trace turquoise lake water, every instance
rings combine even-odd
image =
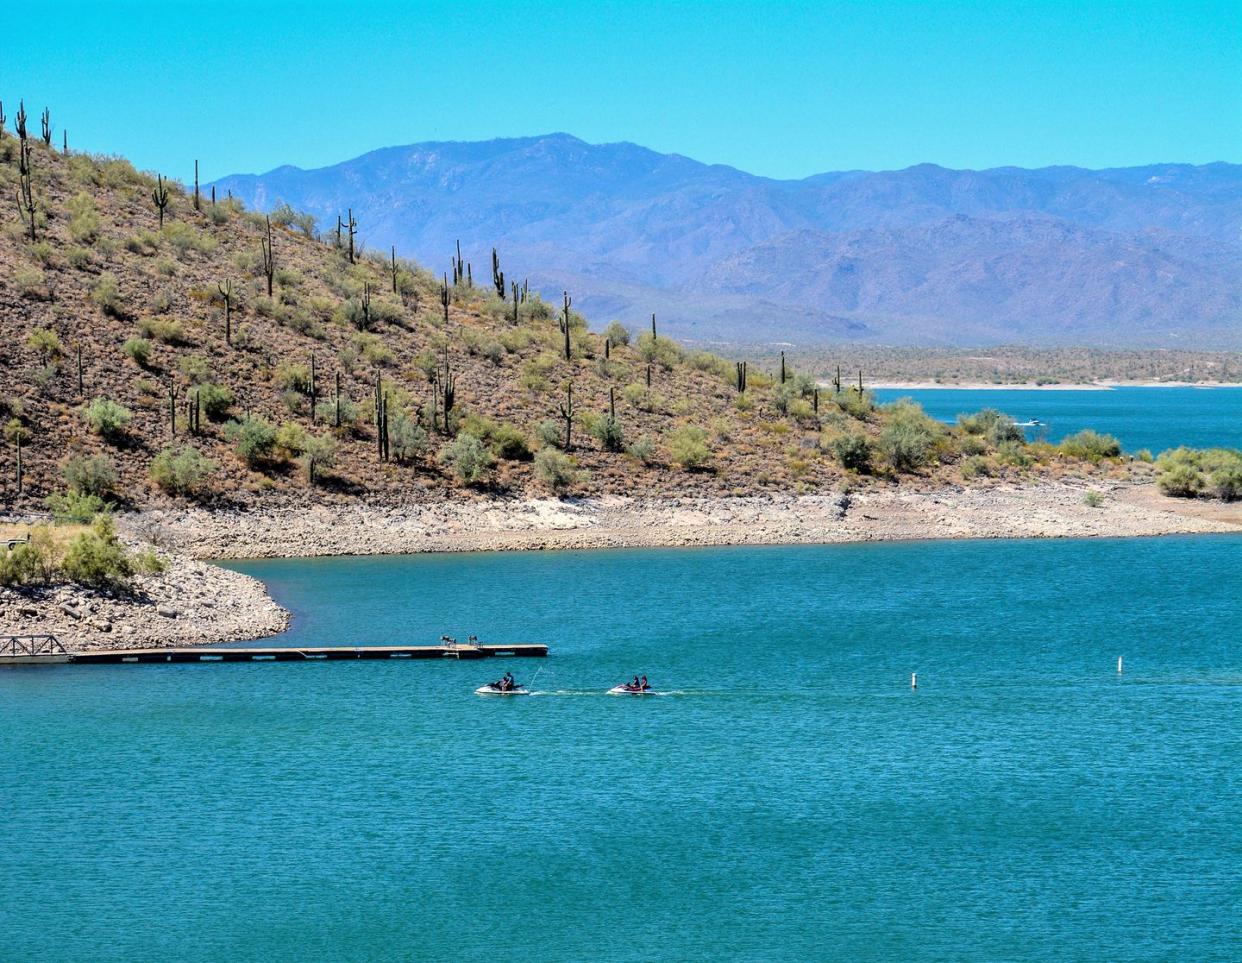
[[[443,633],[552,643],[548,660],[58,667],[0,672],[0,796],[5,810],[0,872],[0,956],[7,961],[564,960],[1157,961],[1242,959],[1236,914],[1242,898],[1242,537],[977,542],[305,560],[245,563],[297,616],[285,643],[433,642]],[[507,666],[542,695],[504,700],[471,695]],[[670,695],[638,701],[598,693],[639,671]]]
[[[875,392],[878,399],[887,402],[902,397],[914,397],[935,418],[955,422],[957,415],[993,406],[1020,421],[1037,420],[1046,424],[1047,429],[1028,429],[1028,438],[1035,439],[1042,433],[1053,442],[1087,427],[1115,435],[1130,453],[1148,448],[1154,454],[1183,444],[1192,447],[1242,447],[1242,388],[1128,388],[1095,391],[1040,389],[934,389],[912,390],[882,389]]]

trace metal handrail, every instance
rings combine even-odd
[[[0,657],[69,655],[69,653],[55,635],[47,634],[32,634],[26,635],[0,636]]]

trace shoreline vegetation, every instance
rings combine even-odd
[[[923,387],[1000,388],[1043,387],[1062,390],[1120,386],[1215,387],[1242,386],[1242,352],[1156,348],[1108,349],[1069,346],[1037,348],[1013,345],[961,348],[891,347],[857,344],[845,344],[828,346],[752,345],[744,353],[758,364],[776,364],[783,349],[790,363],[813,374],[823,383],[831,382],[840,364],[842,380],[850,382],[861,368],[871,387],[919,388]]]

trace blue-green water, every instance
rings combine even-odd
[[[550,659],[483,663],[380,662],[47,668],[0,673],[0,798],[4,807],[0,878],[0,954],[6,961],[561,960],[1242,960],[1236,913],[1242,898],[1242,537],[1121,541],[979,542],[246,562],[297,615],[288,643],[433,641],[443,632],[552,643]],[[543,696],[488,701],[470,693],[508,665]],[[673,694],[641,701],[597,694],[637,671]]]
[[[957,415],[993,406],[1020,421],[1037,420],[1048,426],[1044,429],[1028,429],[1031,440],[1043,435],[1051,442],[1088,427],[1115,435],[1130,453],[1145,449],[1155,453],[1182,445],[1193,447],[1242,447],[1242,388],[1158,388],[1131,387],[1094,391],[1042,389],[968,389],[876,390],[877,399],[885,402],[908,396],[918,400],[933,418],[955,422]]]

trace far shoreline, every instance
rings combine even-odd
[[[1111,381],[1072,383],[1051,383],[1019,382],[1015,383],[969,382],[901,381],[893,380],[875,382],[867,386],[872,389],[885,390],[973,390],[1070,391],[1108,391],[1120,388],[1160,388],[1237,389],[1242,388],[1242,383],[1234,382],[1143,381]]]

